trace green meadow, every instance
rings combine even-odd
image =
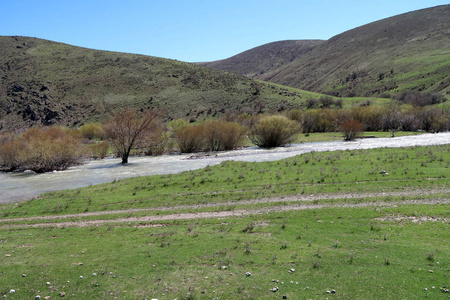
[[[10,299],[60,298],[81,299],[266,299],[348,299],[448,299],[450,283],[450,215],[449,188],[450,145],[310,153],[274,162],[254,163],[229,161],[199,170],[170,175],[134,178],[81,189],[47,193],[35,200],[0,206],[0,295]]]

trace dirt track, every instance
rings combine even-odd
[[[353,199],[377,197],[388,197],[399,196],[404,197],[422,195],[430,195],[438,193],[450,193],[450,190],[446,189],[442,190],[422,191],[424,190],[402,192],[384,193],[350,194],[307,195],[302,195],[248,200],[236,202],[216,203],[207,204],[157,208],[120,210],[73,214],[7,219],[0,219],[0,223],[11,223],[0,226],[0,228],[25,227],[53,227],[57,228],[68,227],[78,227],[99,226],[107,224],[116,224],[121,223],[133,226],[161,226],[161,224],[143,224],[150,222],[159,222],[173,220],[183,220],[205,218],[215,218],[236,217],[257,214],[266,214],[272,212],[290,211],[310,209],[318,209],[332,207],[389,207],[408,204],[450,204],[450,198],[446,197],[442,199],[434,200],[414,200],[386,201],[351,203],[325,204],[315,203],[315,200],[349,199]],[[104,216],[114,214],[118,214],[142,212],[152,212],[169,211],[210,208],[215,208],[221,209],[220,211],[189,213],[179,213],[160,215],[152,215],[137,217],[131,217],[106,220],[85,220],[61,221],[65,219],[82,218],[92,216]],[[283,203],[278,206],[273,206],[265,208],[245,210],[244,209],[234,210],[222,210],[226,207],[232,207],[238,205],[268,204],[266,203]],[[36,222],[31,224],[10,224],[21,221]],[[50,222],[54,220],[57,222]]]

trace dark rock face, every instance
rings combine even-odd
[[[22,122],[19,127],[29,127],[37,124],[50,125],[60,124],[63,120],[65,109],[53,98],[51,84],[49,83],[43,84],[36,81],[27,82],[26,80],[22,82],[13,82],[7,87],[6,98],[0,100],[0,118],[5,120],[1,126],[6,127],[14,126],[8,122],[8,117],[12,118],[13,115],[20,115]]]

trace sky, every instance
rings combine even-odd
[[[141,54],[173,59],[189,62],[202,62],[224,59],[263,44],[283,40],[312,39],[326,39],[343,32],[381,19],[416,10],[440,5],[449,4],[449,0],[272,0],[104,0],[0,0],[0,36],[9,36],[13,35],[35,37],[87,48]]]

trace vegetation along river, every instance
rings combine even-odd
[[[339,141],[295,144],[285,147],[269,149],[262,149],[255,147],[232,151],[206,154],[197,154],[167,155],[152,157],[131,157],[129,165],[121,165],[121,159],[109,158],[101,160],[91,160],[80,166],[72,167],[65,171],[41,174],[36,174],[24,172],[18,173],[0,173],[0,203],[5,203],[29,199],[35,197],[44,192],[71,189],[109,182],[125,178],[161,174],[170,174],[202,168],[211,165],[215,165],[227,160],[250,161],[254,162],[278,160],[313,151],[325,151],[367,149],[385,147],[400,147],[434,145],[450,144],[450,132],[427,134],[390,138],[382,138],[362,139],[350,142]]]

